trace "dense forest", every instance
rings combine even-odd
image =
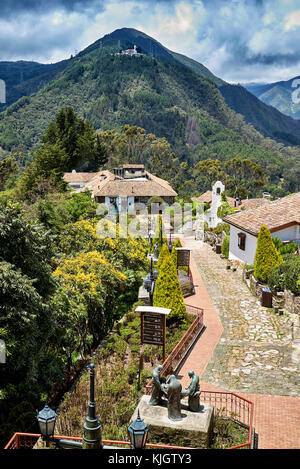
[[[2,188],[0,202],[0,339],[5,342],[7,362],[0,364],[0,443],[2,448],[15,431],[35,431],[35,408],[41,408],[46,399],[55,403],[68,388],[71,376],[76,375],[77,365],[97,347],[101,340],[111,329],[114,322],[123,316],[137,299],[138,289],[145,271],[148,267],[145,240],[127,237],[111,238],[98,238],[97,233],[98,217],[95,204],[88,193],[72,194],[62,180],[63,172],[76,163],[83,163],[79,155],[88,155],[95,166],[106,162],[104,150],[90,125],[76,117],[72,109],[59,112],[55,123],[49,126],[31,163],[21,173],[16,161],[10,157],[2,160],[0,166]]]

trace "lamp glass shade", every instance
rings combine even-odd
[[[37,414],[37,418],[39,425],[41,434],[44,438],[48,438],[54,435],[54,431],[57,415],[58,414],[54,411],[46,404],[43,410],[42,410]]]
[[[138,410],[138,415],[137,419],[133,422],[131,424],[128,428],[128,433],[131,443],[131,447],[134,449],[143,449],[145,448],[149,430],[149,428],[140,417],[139,412]]]

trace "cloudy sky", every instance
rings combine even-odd
[[[300,74],[300,0],[107,0],[0,0],[0,60],[31,60],[47,63],[64,59],[87,46],[104,35],[122,27],[133,27],[151,36],[170,49],[184,54],[202,63],[216,75],[229,82],[270,82],[290,79]]]

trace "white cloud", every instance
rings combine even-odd
[[[186,55],[202,63],[218,76],[232,82],[248,80],[268,80],[287,79],[300,73],[300,55],[298,26],[300,26],[299,0],[265,0],[261,2],[254,0],[228,0],[225,5],[224,0],[172,0],[168,1],[132,0],[112,0],[90,1],[88,14],[85,9],[69,10],[57,7],[49,11],[33,12],[0,20],[0,60],[36,60],[42,62],[54,62],[68,57],[76,50],[81,50],[101,37],[119,28],[132,27],[142,31],[154,38],[170,49]]]
[[[293,11],[286,15],[284,25],[285,32],[296,27],[299,27],[300,25],[300,10],[296,10],[298,11]]]

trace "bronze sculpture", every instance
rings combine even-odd
[[[159,376],[163,368],[160,364],[152,371],[152,389],[149,404],[153,406],[159,405],[163,405],[163,401],[162,397],[165,396],[168,401],[168,416],[170,420],[177,421],[182,420],[181,409],[181,399],[188,396],[188,409],[193,412],[198,412],[200,408],[200,383],[199,376],[194,373],[194,371],[189,371],[188,374],[191,379],[190,385],[183,390],[180,382],[179,382],[174,374],[171,375],[167,384],[166,382],[166,378]]]
[[[166,378],[164,377],[160,377],[160,374],[163,368],[160,364],[153,370],[152,375],[152,388],[151,397],[149,403],[151,405],[160,405],[162,402],[163,391],[162,390],[162,385],[166,383]]]
[[[182,420],[181,411],[181,402],[180,404],[181,396],[182,386],[180,382],[176,379],[175,375],[170,375],[170,379],[168,384],[162,384],[162,388],[168,399],[168,419],[176,421]]]
[[[194,373],[192,370],[188,372],[189,377],[191,378],[191,382],[189,386],[182,392],[182,397],[184,397],[188,396],[188,402],[189,410],[196,412],[199,410],[200,406],[200,391],[199,376]]]

